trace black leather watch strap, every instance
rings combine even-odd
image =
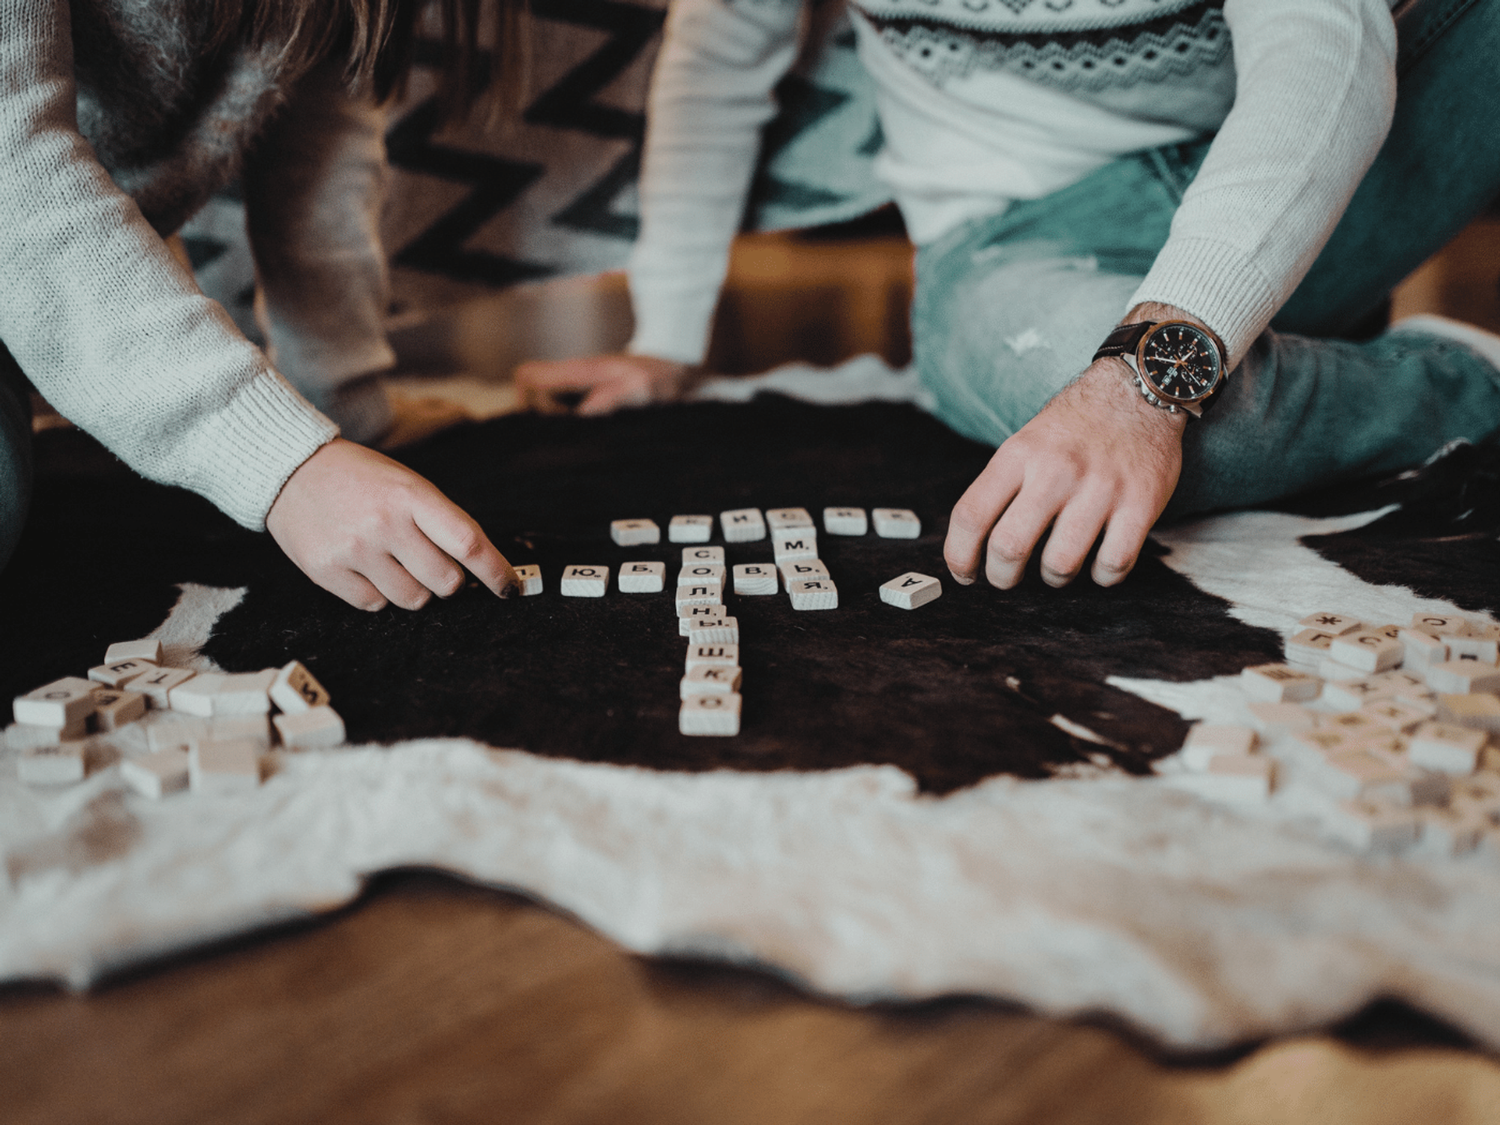
[[[1113,357],[1133,353],[1141,340],[1158,322],[1152,321],[1144,321],[1136,323],[1119,326],[1108,335],[1093,356],[1093,360],[1106,357]]]

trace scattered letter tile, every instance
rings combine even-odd
[[[175,746],[121,761],[121,776],[134,790],[151,799],[158,799],[187,787],[189,779],[189,752]]]
[[[734,594],[745,596],[760,596],[777,594],[779,587],[778,571],[773,565],[753,563],[735,565],[732,570]]]
[[[656,593],[664,591],[666,563],[658,561],[638,561],[621,564],[617,581],[619,590],[623,593]]]
[[[276,674],[269,688],[269,697],[283,712],[295,713],[328,703],[331,698],[330,694],[318,681],[304,665],[294,660],[282,667]]]
[[[721,512],[720,518],[725,541],[730,543],[758,541],[766,537],[766,525],[759,509],[749,508]]]
[[[708,736],[733,736],[739,734],[742,698],[738,693],[717,694],[692,696],[682,702],[680,711],[679,730],[683,735]]]
[[[823,514],[825,531],[830,535],[851,536],[864,536],[868,530],[868,522],[864,508],[853,507],[825,507]]]
[[[668,531],[669,541],[673,543],[706,543],[711,538],[713,526],[713,517],[709,515],[677,515],[670,520]]]
[[[618,546],[634,546],[656,544],[660,542],[660,527],[651,519],[625,519],[612,521],[610,527],[611,537]]]
[[[609,567],[594,565],[572,565],[564,569],[559,587],[561,596],[596,598],[603,597],[607,590],[609,579]]]
[[[829,610],[836,609],[838,605],[838,593],[836,585],[830,579],[814,579],[789,582],[787,587],[793,610]]]
[[[907,610],[915,609],[936,599],[943,593],[940,579],[915,572],[908,572],[890,580],[879,587],[879,595],[882,602]]]

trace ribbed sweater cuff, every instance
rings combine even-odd
[[[268,369],[239,387],[228,405],[204,421],[182,461],[195,467],[192,480],[181,482],[204,496],[243,527],[264,531],[266,516],[290,475],[319,448],[339,435],[338,427],[314,408],[278,374]]]
[[[1202,320],[1219,335],[1225,345],[1230,368],[1236,367],[1258,335],[1264,330],[1284,299],[1240,249],[1208,238],[1172,236],[1132,298],[1129,306],[1147,302],[1164,303],[1179,307]]]

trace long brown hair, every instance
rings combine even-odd
[[[295,74],[330,58],[343,58],[350,86],[369,89],[382,101],[401,92],[415,58],[418,39],[430,34],[440,42],[440,98],[450,117],[462,116],[482,104],[492,117],[513,107],[521,96],[525,58],[522,23],[527,0],[211,0],[216,28],[224,39],[240,34],[252,45],[280,49],[284,65]]]

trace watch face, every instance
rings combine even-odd
[[[1217,387],[1222,375],[1222,365],[1218,348],[1209,333],[1189,323],[1170,321],[1158,325],[1142,339],[1137,352],[1137,362],[1140,373],[1156,394],[1172,402],[1193,403],[1206,397]]]

